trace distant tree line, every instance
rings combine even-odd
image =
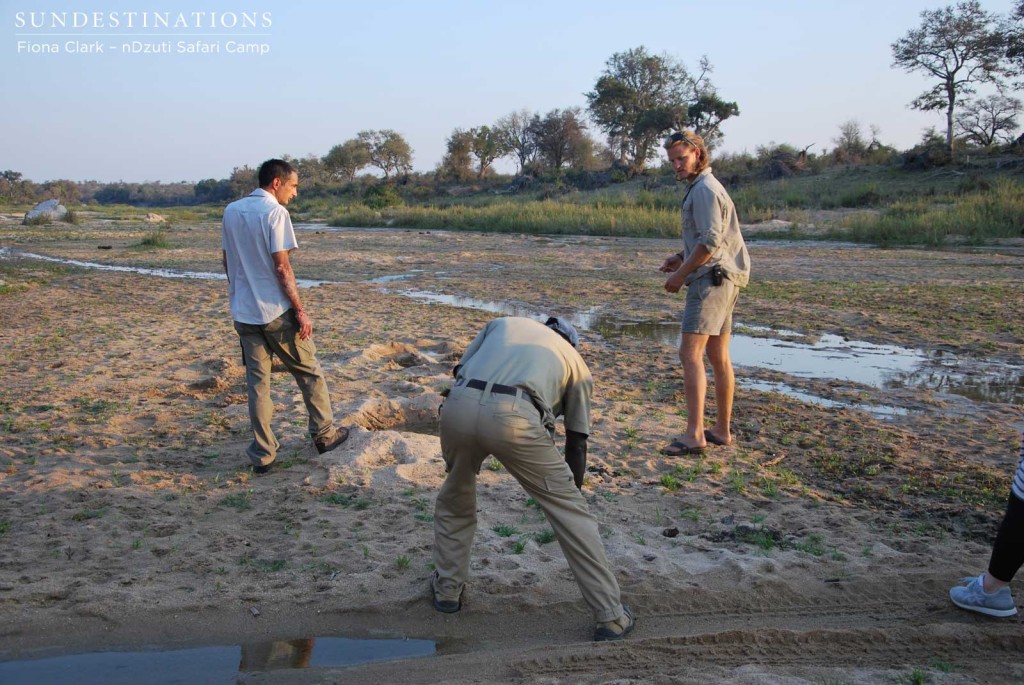
[[[712,81],[713,66],[704,55],[693,72],[669,54],[654,55],[641,46],[611,55],[586,97],[587,107],[559,107],[544,113],[519,108],[489,123],[454,128],[446,140],[444,155],[432,172],[413,173],[413,149],[397,130],[365,130],[330,148],[324,156],[284,157],[299,170],[303,197],[360,198],[372,207],[455,194],[458,187],[504,184],[507,193],[546,183],[556,188],[590,188],[653,173],[671,174],[663,161],[652,171],[650,161],[661,158],[660,139],[671,130],[694,129],[714,147],[723,141],[722,123],[740,114],[738,103],[722,99]],[[932,128],[924,133],[919,144],[902,155],[880,141],[880,128],[870,125],[868,134],[856,119],[841,123],[831,150],[772,143],[757,148],[753,153],[716,155],[715,169],[734,179],[752,174],[770,178],[837,165],[878,164],[900,159],[911,168],[950,162],[955,148],[992,150],[1015,143],[1019,152],[1024,140],[1014,140],[1022,105],[1011,93],[1024,87],[1024,0],[1017,0],[1008,17],[984,11],[977,0],[963,0],[945,8],[921,12],[921,24],[892,44],[893,66],[930,75],[935,84],[910,104],[924,111],[941,110],[947,115],[945,139]],[[11,169],[0,174],[0,203],[22,203],[57,197],[64,201],[162,206],[228,202],[249,192],[256,184],[255,168],[240,165],[225,179],[205,179],[195,183],[79,183],[63,180],[35,184]],[[505,158],[515,169],[511,177],[498,175],[495,164]],[[979,96],[977,86],[991,85],[996,91]]]

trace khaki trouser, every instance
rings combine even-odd
[[[316,356],[316,349],[312,339],[300,340],[298,336],[299,327],[293,310],[289,309],[281,317],[262,325],[234,322],[234,328],[239,335],[246,372],[249,412],[254,438],[246,452],[255,465],[266,465],[273,462],[280,445],[270,426],[273,413],[273,402],[270,396],[272,356],[277,355],[295,379],[303,397],[309,415],[308,430],[313,439],[327,435],[333,427],[333,415],[326,380]]]
[[[618,584],[608,564],[596,521],[587,508],[585,500],[574,484],[571,472],[540,419],[539,413],[527,395],[510,396],[459,386],[452,389],[442,408],[440,422],[442,448],[448,474],[437,498],[434,518],[435,536],[434,561],[437,575],[436,586],[446,599],[458,599],[468,575],[471,546],[476,527],[476,479],[483,461],[489,454],[494,455],[539,504],[553,528],[558,541],[586,601],[598,622],[617,620],[623,613]]]

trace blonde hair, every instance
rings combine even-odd
[[[710,163],[710,158],[709,153],[703,138],[692,131],[688,130],[684,130],[672,134],[665,139],[664,148],[668,150],[677,145],[687,143],[697,148],[700,154],[700,159],[696,170],[698,173],[708,167]]]

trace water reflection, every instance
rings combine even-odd
[[[436,653],[436,642],[429,640],[397,639],[379,639],[365,640],[328,637],[319,637],[231,646],[125,652],[98,652],[19,661],[0,662],[0,683],[7,685],[65,685],[69,683],[116,685],[179,685],[235,683],[240,673],[258,673],[276,670],[350,666],[357,664],[428,656]]]
[[[799,378],[849,381],[882,389],[912,388],[952,394],[983,402],[1019,403],[1024,401],[1024,367],[997,362],[964,359],[948,354],[849,340],[837,335],[823,334],[814,343],[791,339],[805,337],[793,331],[780,331],[752,325],[745,329],[767,333],[771,337],[758,337],[736,333],[732,337],[732,357],[735,365],[775,370]],[[679,346],[681,336],[678,321],[636,320],[602,313],[596,309],[575,314],[571,320],[579,328],[595,332],[609,342],[621,337],[649,340],[674,348]],[[546,314],[522,304],[446,295],[420,290],[409,290],[402,293],[418,301],[480,310],[506,316],[521,316],[540,319]],[[784,386],[777,390],[791,396],[815,397]],[[892,414],[887,407],[876,407],[872,413]],[[832,402],[827,398],[816,397],[817,403]]]

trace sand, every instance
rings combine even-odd
[[[0,448],[0,661],[106,649],[236,644],[317,636],[422,638],[438,641],[434,657],[368,665],[241,674],[241,683],[523,683],[1008,683],[1024,681],[1024,632],[1016,620],[990,620],[952,607],[946,591],[962,576],[983,570],[1017,457],[1019,404],[971,401],[932,390],[883,389],[826,379],[796,379],[735,360],[740,378],[790,382],[804,392],[902,408],[906,413],[883,419],[853,408],[827,408],[773,392],[740,391],[736,398],[733,446],[710,448],[702,457],[666,458],[657,451],[686,425],[679,364],[671,347],[639,338],[584,336],[583,354],[595,375],[596,397],[586,496],[638,627],[623,644],[592,644],[592,621],[543,516],[496,461],[482,470],[478,486],[479,524],[463,612],[437,615],[428,600],[434,499],[444,476],[435,417],[454,362],[492,312],[415,301],[399,291],[413,289],[512,304],[540,313],[604,312],[640,320],[672,319],[682,299],[662,293],[658,263],[677,248],[673,241],[602,238],[547,238],[408,231],[303,231],[293,263],[299,277],[333,282],[303,291],[337,416],[354,430],[346,445],[318,456],[304,433],[304,407],[288,373],[274,375],[280,469],[254,478],[242,453],[249,439],[244,380],[223,281],[171,279],[68,267],[14,256],[0,259],[0,314],[5,319]],[[839,245],[752,242],[755,279],[773,286],[741,297],[736,321],[814,336],[829,333],[963,356],[1020,363],[1023,258],[1014,254],[881,250]],[[174,225],[171,250],[141,250],[139,223],[88,223],[68,230],[5,226],[0,246],[59,257],[126,265],[218,272],[219,240],[215,224]],[[979,281],[1006,293],[999,309],[987,305]],[[821,297],[781,297],[811,286]]]

